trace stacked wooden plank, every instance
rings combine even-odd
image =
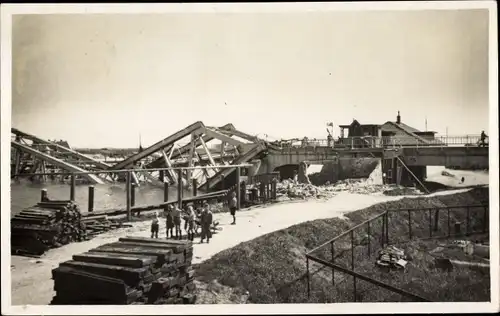
[[[121,223],[111,219],[109,219],[107,215],[96,215],[94,216],[86,216],[81,218],[81,222],[85,224],[86,231],[88,236],[91,237],[108,231],[114,229],[125,227],[130,227],[133,225]]]
[[[165,240],[135,237],[121,238],[116,242],[100,246],[85,253],[73,256],[73,260],[61,263],[52,273],[56,295],[53,299],[52,304],[111,304],[115,305],[132,304],[194,304],[196,300],[194,280],[194,271],[191,264],[193,253],[192,242],[184,240]]]
[[[45,201],[24,210],[14,216],[11,220],[11,233],[12,253],[15,254],[41,255],[50,248],[56,248],[74,241],[79,241],[86,240],[87,236],[84,223],[81,222],[81,215],[77,204],[71,201]]]
[[[83,217],[78,206],[75,202],[67,200],[51,200],[39,203],[22,211],[14,216],[11,220],[11,236],[12,254],[18,255],[39,256],[46,252],[49,249],[56,248],[74,241],[82,241],[87,240],[98,234],[114,229],[122,227],[130,227],[130,224],[125,224],[111,220],[106,216],[89,216]]]

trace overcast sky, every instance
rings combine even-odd
[[[18,16],[13,18],[13,127],[47,138],[66,139],[74,147],[137,147],[140,132],[144,145],[149,145],[198,120],[215,127],[231,122],[240,130],[253,134],[267,134],[273,138],[311,137],[326,138],[326,123],[349,124],[355,117],[360,123],[375,124],[396,119],[397,111],[401,111],[402,121],[424,131],[426,115],[429,130],[452,134],[479,134],[482,129],[488,130],[488,10],[442,11],[269,13],[265,14],[234,13],[230,14],[205,13],[141,15],[46,15]]]

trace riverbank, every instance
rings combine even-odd
[[[210,244],[194,244],[194,254],[193,263],[200,263],[223,250],[233,247],[243,242],[251,240],[262,235],[286,228],[296,224],[308,221],[342,216],[347,213],[382,202],[402,200],[405,196],[364,195],[341,192],[330,199],[306,200],[294,203],[278,203],[263,207],[259,207],[238,213],[237,225],[230,225],[232,218],[226,213],[215,214],[214,219],[220,222],[223,231],[215,236]],[[71,259],[74,254],[82,253],[100,245],[115,241],[120,237],[131,236],[149,237],[149,221],[134,222],[132,227],[108,232],[88,241],[70,244],[60,248],[50,250],[42,258],[37,259],[15,256],[11,256],[12,305],[19,305],[29,304],[34,305],[43,305],[48,304],[54,295],[51,277],[51,270],[61,262]],[[450,194],[467,190],[459,190],[446,192],[438,194]],[[160,230],[160,238],[165,238],[165,230]],[[414,195],[406,198],[416,198]]]
[[[239,303],[243,302],[256,303],[300,303],[311,302],[320,303],[349,301],[352,290],[352,283],[345,280],[336,283],[340,290],[334,291],[331,282],[331,273],[317,274],[312,280],[312,294],[310,299],[307,298],[305,252],[327,241],[353,226],[389,209],[425,207],[439,207],[476,204],[488,201],[488,188],[478,188],[472,190],[450,191],[437,193],[425,196],[387,199],[378,204],[374,203],[370,206],[357,208],[356,212],[338,212],[335,217],[312,220],[264,235],[221,252],[200,264],[196,267],[198,278],[201,303],[217,303],[216,296],[203,289],[219,289],[230,296],[225,296],[225,302]],[[478,275],[466,269],[458,269],[449,274],[445,274],[423,263],[412,265],[413,273],[397,275],[391,274],[388,280],[395,286],[404,286],[407,291],[414,291],[418,294],[436,301],[483,301],[489,298],[489,275],[482,274]],[[371,301],[399,301],[390,295],[382,296],[374,295]],[[358,262],[366,268],[364,272],[375,269],[373,262]],[[359,206],[358,201],[351,197],[347,204]],[[475,289],[473,293],[469,293],[469,288]],[[418,222],[416,226],[426,225]],[[381,292],[375,288],[373,293]]]

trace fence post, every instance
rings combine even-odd
[[[483,232],[484,234],[487,230],[489,221],[488,214],[488,208],[484,206],[483,209],[484,207],[483,220]]]
[[[131,172],[129,171],[127,171],[126,178],[126,205],[127,217],[127,221],[131,221]]]
[[[307,273],[306,271],[307,279],[307,293],[309,299],[310,297],[310,282],[309,265],[309,259],[310,258],[306,257],[306,267]]]
[[[41,202],[44,202],[48,200],[48,194],[47,189],[42,189],[41,192]]]
[[[178,180],[177,191],[178,205],[179,209],[182,209],[182,203],[183,191],[183,187],[182,169],[178,169]]]
[[[432,209],[429,209],[429,236],[431,239],[432,235]]]
[[[447,223],[448,233],[448,237],[452,236],[451,235],[450,219],[450,209],[448,206],[447,211]]]
[[[89,186],[88,189],[88,211],[89,213],[94,211],[94,186]]]
[[[385,214],[380,217],[382,217],[381,234],[381,245],[382,249],[384,247],[385,239],[385,223],[386,219]]]
[[[408,213],[409,229],[409,239],[411,242],[412,237],[412,233],[411,218],[411,211],[409,208]]]
[[[332,241],[330,242],[331,248],[331,253],[332,263],[336,262],[335,261],[334,252],[334,242]],[[336,269],[332,268],[332,285],[335,285],[335,279],[334,274],[335,270]]]
[[[385,235],[386,239],[386,243],[384,244],[388,245],[389,243],[389,227],[388,229],[389,218],[388,213],[389,215],[389,211],[386,211],[386,228],[385,226],[386,231]]]
[[[356,276],[353,276],[353,290],[354,302],[358,301],[357,300],[357,293],[356,282],[357,284],[356,280],[357,282]]]
[[[351,245],[351,270],[354,271],[354,231],[352,230],[350,231]]]
[[[136,185],[137,187],[136,183],[132,183],[131,186],[131,207],[134,207],[135,205],[135,197]]]
[[[368,257],[372,256],[371,255],[371,236],[370,221],[367,222],[367,227],[368,243]]]
[[[434,231],[438,232],[439,220],[440,210],[441,209],[437,208],[434,213]]]
[[[470,232],[470,208],[468,205],[466,208],[466,236],[468,236]]]
[[[74,173],[72,173],[71,176],[70,194],[70,199],[71,201],[75,201],[75,193],[76,181],[76,177]]]

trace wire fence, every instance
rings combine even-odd
[[[417,240],[464,237],[475,234],[484,234],[488,232],[489,204],[473,205],[391,210],[380,214],[348,230],[340,235],[306,253],[308,282],[307,291],[310,298],[313,272],[311,268],[312,263],[322,268],[327,267],[331,272],[331,280],[332,288],[331,295],[342,301],[431,301],[431,299],[410,292],[392,284],[386,283],[372,277],[379,251],[390,245],[399,245]]]

